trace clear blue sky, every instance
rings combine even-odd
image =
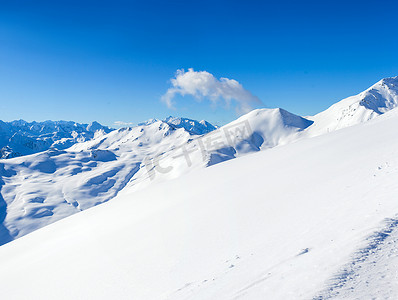
[[[95,120],[108,125],[121,121],[137,123],[153,117],[162,118],[171,115],[203,119],[222,124],[236,118],[234,109],[226,110],[221,106],[214,108],[206,100],[199,104],[191,97],[177,99],[177,110],[170,110],[160,101],[177,69],[205,70],[217,76],[235,79],[263,101],[265,107],[281,107],[297,114],[308,115],[317,113],[338,100],[362,91],[383,77],[398,75],[398,56],[397,21],[398,1],[166,1],[17,1],[0,1],[0,119],[7,121],[20,118],[28,120],[64,119],[85,122]]]

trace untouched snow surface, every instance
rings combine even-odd
[[[62,220],[0,247],[0,291],[4,299],[281,299],[369,299],[369,294],[375,297],[397,299],[398,293],[395,266],[397,262],[395,249],[398,206],[398,141],[396,130],[398,123],[398,110],[394,110],[372,121],[327,134],[252,154],[208,168],[197,169],[177,179],[152,184],[150,188],[125,193],[106,203]]]

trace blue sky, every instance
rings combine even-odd
[[[175,96],[176,109],[169,109],[160,99],[170,86],[170,80],[178,69],[192,68],[196,71],[207,71],[217,78],[224,77],[236,80],[264,103],[262,107],[282,107],[296,114],[307,115],[315,114],[341,99],[360,92],[384,77],[398,76],[397,1],[182,1],[0,1],[0,119],[7,121],[20,118],[30,120],[62,119],[83,122],[97,121],[111,126],[116,121],[137,123],[150,118],[163,118],[169,115],[182,116],[223,124],[237,117],[233,106],[228,109],[221,104],[214,107],[207,98],[199,102],[190,96]]]

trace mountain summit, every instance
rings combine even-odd
[[[398,76],[387,78],[381,80],[366,90],[357,95],[346,98],[335,104],[326,110],[314,116],[308,118],[314,121],[313,132],[320,134],[365,122],[370,120],[395,108],[398,106]]]

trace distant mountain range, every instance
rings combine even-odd
[[[89,124],[82,124],[70,121],[27,122],[23,120],[19,120],[8,122],[4,122],[0,120],[0,159],[7,159],[36,153],[51,149],[55,149],[62,150],[68,148],[77,143],[81,143],[109,133],[115,129],[102,125],[97,122],[93,122]],[[199,135],[207,133],[218,128],[205,121],[199,121],[183,118],[167,117],[164,122],[175,128],[183,128],[191,134]],[[138,125],[148,125],[159,120],[153,119]]]
[[[23,120],[15,120],[17,121],[7,122],[0,121],[0,158],[5,159],[41,152],[51,148],[62,149],[68,148],[78,142],[83,142],[92,139],[97,136],[109,133],[113,130],[96,122],[89,124],[81,124],[70,121],[56,121],[34,122],[27,122]]]

